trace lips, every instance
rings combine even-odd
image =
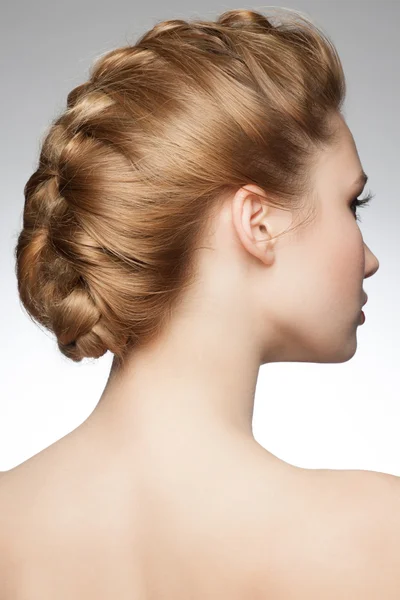
[[[367,303],[368,299],[368,296],[366,296],[366,298],[363,304],[363,306]]]

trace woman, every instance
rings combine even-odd
[[[275,26],[257,11],[234,10],[223,13],[216,22],[172,20],[158,24],[133,45],[111,51],[95,63],[88,82],[70,92],[66,111],[52,123],[42,147],[38,168],[26,184],[23,228],[15,252],[20,297],[30,316],[56,334],[59,350],[74,361],[114,353],[110,376],[97,407],[80,427],[0,478],[1,549],[1,599],[179,599],[400,598],[399,483],[395,476],[361,471],[306,470],[287,464],[259,445],[251,434],[254,396],[260,365],[276,361],[345,362],[353,357],[366,294],[362,282],[378,270],[378,260],[361,238],[356,212],[366,180],[351,133],[341,113],[346,85],[340,59],[328,38],[305,18],[294,13]]]

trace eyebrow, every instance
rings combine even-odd
[[[368,180],[368,175],[362,170],[359,176],[355,182],[354,181],[353,186],[365,186]]]

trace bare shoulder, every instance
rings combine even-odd
[[[3,587],[7,570],[6,560],[9,554],[9,542],[11,534],[10,527],[10,523],[12,519],[12,494],[9,483],[10,477],[9,475],[10,471],[2,471],[0,474],[0,580],[2,583],[0,587],[0,593]]]
[[[358,598],[365,600],[398,600],[400,596],[400,478],[392,475],[370,471],[354,470],[345,471],[325,470],[306,470],[300,469],[303,483],[298,498],[294,503],[294,513],[293,526],[287,530],[280,540],[268,571],[274,592],[280,597],[312,600],[317,598],[351,600]]]
[[[0,583],[2,570],[9,571],[13,555],[19,555],[22,548],[28,552],[34,549],[35,556],[41,540],[45,539],[48,530],[56,533],[57,524],[63,525],[62,514],[65,518],[67,510],[79,510],[79,504],[73,504],[74,491],[80,490],[82,497],[89,485],[85,485],[85,481],[79,470],[85,459],[78,460],[76,455],[80,456],[81,448],[77,443],[73,451],[68,454],[65,447],[69,438],[74,441],[71,433],[11,469],[0,473]],[[80,495],[75,493],[75,498]]]

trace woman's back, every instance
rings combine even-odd
[[[137,456],[123,461],[101,448],[90,430],[81,426],[42,452],[0,477],[2,534],[1,582],[0,593],[2,600],[94,599],[179,600],[282,598],[400,598],[400,577],[380,564],[374,573],[374,520],[380,501],[382,514],[395,525],[396,516],[388,516],[400,498],[397,478],[363,471],[326,471],[297,469],[279,460],[280,469],[265,468],[262,446],[250,453],[227,457],[225,464],[213,464],[205,457],[179,461],[169,469],[149,457]],[[400,567],[400,559],[392,557],[391,548],[392,569]],[[381,517],[382,540],[386,529]]]
[[[184,469],[177,464],[168,471],[142,456],[132,460],[131,469],[117,468],[116,461],[102,454],[90,435],[79,428],[21,465],[1,476],[1,515],[5,517],[2,590],[1,600],[70,598],[83,599],[134,598],[138,600],[170,598],[175,600],[193,598],[246,598],[251,581],[252,553],[258,533],[256,509],[261,502],[250,482],[256,478],[255,465],[244,471],[244,464],[235,466],[233,457],[227,459],[225,465],[193,464],[192,476],[185,477]],[[258,481],[259,492],[265,488],[263,481]]]

